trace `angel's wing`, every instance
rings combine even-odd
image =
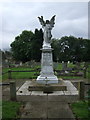
[[[39,17],[38,17],[40,22],[42,26],[45,26],[45,21],[43,20],[43,16]]]
[[[51,18],[50,23],[51,27],[54,27],[55,21],[55,16],[57,15],[55,15]]]

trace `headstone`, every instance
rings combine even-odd
[[[67,62],[63,62],[62,65],[62,70],[66,71],[67,69]]]
[[[21,67],[23,65],[21,61],[20,64]]]
[[[51,36],[51,31],[54,26],[55,22],[54,24],[55,18],[55,16],[52,17],[50,21],[48,20],[44,21],[43,18],[43,16],[39,17],[38,17],[41,24],[44,30],[44,39],[42,49],[41,48],[42,52],[41,65],[41,69],[40,76],[37,77],[37,82],[46,84],[46,82],[49,83],[58,83],[58,79],[57,76],[54,75],[53,66],[52,51],[53,49],[51,47],[51,40],[52,34]]]

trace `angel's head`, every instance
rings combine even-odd
[[[50,24],[50,21],[48,20],[46,20],[46,24]]]

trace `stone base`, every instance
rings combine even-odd
[[[40,95],[44,96],[48,94],[44,93],[43,92],[43,87],[44,89],[46,85],[41,84],[36,82],[36,80],[32,80],[34,81],[27,81],[21,86],[17,92],[17,95],[21,95],[19,96],[26,95],[24,96],[28,95],[30,98],[30,94],[32,97],[32,95],[36,96],[34,95]],[[78,94],[78,92],[74,85],[70,82],[72,81],[66,81],[68,80],[64,81],[59,81],[62,83],[54,84],[50,84],[50,85],[53,89],[53,93],[49,94],[51,96],[52,95],[59,96],[59,94],[61,98],[62,95],[66,96],[70,96],[68,97],[73,96],[77,96]],[[26,97],[25,97],[26,99],[28,98]]]
[[[40,75],[40,76],[37,77],[37,83],[48,84],[54,83],[58,83],[58,80],[57,76],[53,75],[54,76],[50,76],[44,77]]]
[[[44,91],[42,92],[47,91],[47,93],[51,91],[53,94],[53,91],[67,91],[67,86],[63,84],[62,85],[52,84],[54,85],[50,84],[46,85],[42,84],[43,85],[34,84],[33,82],[28,86],[28,90],[31,91]]]
[[[41,71],[39,76],[37,78],[37,83],[48,84],[54,83],[58,83],[58,79],[57,76],[54,75],[53,64],[52,56],[52,52],[53,48],[52,50],[51,46],[49,46],[46,44],[45,43],[42,49],[41,48],[42,52],[41,66]]]

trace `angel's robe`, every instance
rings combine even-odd
[[[52,28],[50,24],[47,24],[43,27],[44,31],[44,42],[45,44],[49,43],[50,45],[51,41],[51,36],[52,38],[51,32]]]

